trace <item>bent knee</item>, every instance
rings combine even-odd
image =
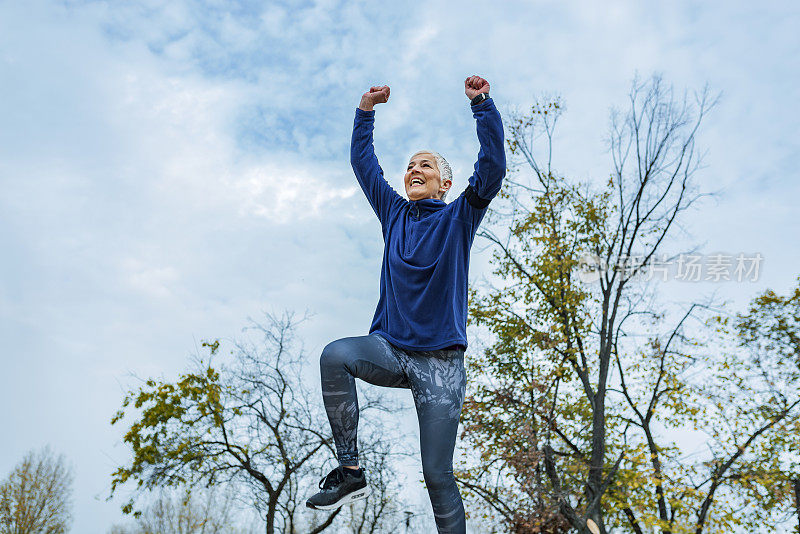
[[[347,342],[343,338],[332,342],[325,346],[320,357],[320,367],[325,368],[338,367],[343,366],[347,363],[350,351],[347,350]]]

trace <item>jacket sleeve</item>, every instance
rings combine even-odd
[[[374,151],[373,143],[374,111],[364,111],[357,107],[351,143],[351,164],[357,179],[366,197],[384,227],[389,220],[393,212],[404,200],[386,181]]]
[[[473,195],[470,205],[486,205],[499,192],[506,170],[506,160],[504,146],[504,134],[501,116],[495,106],[493,100],[489,98],[471,108],[476,122],[477,135],[480,145],[477,161],[474,166],[474,173],[469,179],[470,186],[466,192],[467,196]],[[473,199],[476,194],[478,199]]]

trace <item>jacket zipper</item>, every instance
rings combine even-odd
[[[404,252],[407,256],[409,248],[409,243],[411,236],[411,227],[410,225],[408,229],[407,227],[405,242],[405,250]],[[412,218],[414,217],[413,212],[415,209],[416,213],[416,220],[419,220],[420,216],[420,212],[418,204],[414,204],[412,211]]]

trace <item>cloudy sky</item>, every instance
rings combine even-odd
[[[797,217],[800,78],[800,5],[795,2],[600,2],[510,1],[502,3],[435,1],[426,4],[369,2],[152,1],[0,0],[0,336],[2,340],[0,472],[5,475],[29,448],[50,444],[73,462],[76,475],[75,532],[102,532],[119,517],[119,502],[105,502],[112,469],[127,457],[118,429],[108,425],[132,374],[175,377],[201,339],[236,336],[248,319],[268,310],[310,310],[316,314],[302,332],[311,356],[332,339],[367,333],[376,300],[382,246],[379,228],[351,173],[348,147],[355,105],[369,85],[390,84],[391,102],[377,111],[376,149],[389,180],[399,191],[406,158],[420,147],[438,150],[453,164],[456,191],[465,187],[478,146],[463,87],[463,78],[476,73],[489,80],[500,112],[529,105],[538,94],[560,94],[568,106],[557,139],[556,165],[562,174],[601,184],[610,169],[605,139],[610,106],[623,104],[632,76],[659,72],[680,91],[709,85],[723,97],[699,134],[707,162],[697,177],[700,188],[720,194],[687,216],[690,238],[706,251],[759,252],[765,257],[759,281],[752,284],[682,285],[684,294],[714,291],[739,306],[764,286],[786,291],[800,272],[800,224]],[[487,269],[487,255],[475,250],[472,277]]]

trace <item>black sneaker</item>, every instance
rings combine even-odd
[[[333,470],[325,477],[320,480],[319,485],[321,491],[310,497],[306,503],[308,508],[323,510],[332,510],[344,505],[367,497],[370,493],[370,489],[367,484],[365,475],[362,468],[357,473],[353,470],[340,466]]]

